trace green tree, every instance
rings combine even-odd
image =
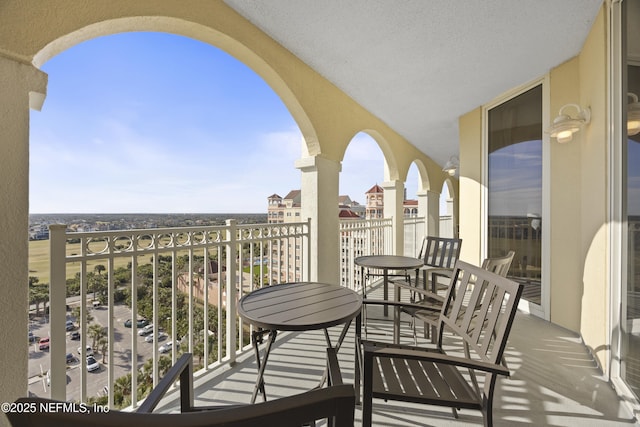
[[[101,338],[106,337],[106,329],[100,325],[96,324],[91,324],[93,325],[90,325],[87,331],[88,336],[92,339],[92,349],[96,349],[97,344],[100,340]]]
[[[94,271],[99,275],[102,275],[102,272],[106,271],[106,267],[104,265],[100,264],[99,264],[94,267]]]
[[[122,408],[131,404],[131,387],[132,379],[131,372],[125,375],[118,378],[114,381],[113,389],[114,399],[114,405],[118,408]]]
[[[80,274],[79,272],[75,274],[73,278],[67,278],[66,283],[66,287],[67,297],[80,295]]]
[[[81,308],[78,304],[71,309],[72,316],[76,319],[77,322],[81,323],[81,321],[80,312]],[[87,324],[91,323],[94,319],[89,310],[85,310],[86,318],[86,322]]]
[[[87,273],[88,290],[93,293],[93,300],[98,299],[97,297],[98,293],[100,296],[99,300],[102,302],[106,302],[106,297],[108,288],[107,279],[103,276],[99,274],[95,274],[94,272]]]
[[[100,349],[101,354],[102,352],[103,358],[102,363],[106,365],[106,357],[108,349],[108,340],[105,335],[105,337],[101,337],[98,341],[98,346]]]
[[[35,305],[36,311],[36,315],[39,316],[40,314],[40,304],[44,302],[44,310],[46,313],[46,304],[49,300],[49,283],[41,284],[39,283],[39,279],[35,277],[29,277],[29,304]]]

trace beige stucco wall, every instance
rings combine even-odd
[[[586,132],[577,132],[569,143],[560,144],[553,140],[548,141],[550,153],[550,231],[549,249],[551,262],[549,266],[550,288],[550,320],[576,332],[580,329],[580,311],[582,303],[582,267],[583,263],[581,229],[581,154],[586,138]],[[549,77],[550,109],[550,122],[557,116],[561,107],[568,103],[580,104],[579,89],[579,59],[574,58],[551,71]],[[572,108],[565,112],[575,115],[576,111]]]
[[[462,116],[459,121],[460,161],[459,190],[460,199],[459,206],[459,235],[463,240],[461,251],[461,259],[477,265],[481,262],[482,246],[482,213],[481,209],[483,196],[482,189],[483,182],[482,175],[482,159],[483,155],[482,140],[482,109],[478,108]]]
[[[610,291],[609,270],[609,239],[608,228],[609,206],[608,202],[609,174],[608,112],[607,107],[608,90],[607,75],[608,42],[605,7],[603,7],[594,24],[579,56],[580,103],[591,108],[593,119],[591,123],[585,130],[584,140],[581,149],[581,223],[582,249],[581,254],[584,261],[581,278],[583,283],[582,308],[580,314],[580,332],[585,342],[597,357],[603,367],[607,372],[610,351],[609,330]]]
[[[561,106],[567,103],[575,103],[591,109],[592,121],[567,145],[550,141],[551,157],[551,221],[550,264],[551,296],[550,320],[555,323],[580,333],[585,342],[597,356],[602,367],[608,370],[609,348],[608,329],[610,284],[608,279],[609,237],[607,232],[608,214],[608,191],[607,92],[607,40],[605,14],[604,8],[598,16],[579,56],[559,66],[549,72],[551,120],[555,117]]]
[[[607,87],[607,43],[605,6],[603,6],[579,55],[551,70],[548,75],[549,113],[548,121],[552,122],[563,104],[574,103],[591,109],[592,121],[568,143],[560,144],[553,140],[549,141],[550,161],[545,167],[550,179],[549,193],[545,196],[549,204],[550,218],[545,222],[550,227],[549,252],[550,304],[548,316],[551,321],[581,334],[585,342],[597,356],[602,368],[608,369],[608,327],[610,285],[608,279],[608,236],[607,232],[608,200]],[[459,119],[461,171],[460,186],[460,234],[463,239],[462,258],[478,263],[482,251],[481,204],[482,190],[482,108],[477,108]]]
[[[3,344],[0,349],[0,402],[8,402],[13,397],[26,395],[27,359],[28,285],[28,244],[26,231],[28,226],[28,170],[29,154],[28,150],[29,98],[29,91],[45,92],[46,76],[31,66],[0,58],[0,99],[11,100],[11,104],[20,108],[12,108],[0,100],[0,158],[2,162],[0,169],[0,255],[0,340]],[[0,415],[0,423],[6,422],[4,415]]]

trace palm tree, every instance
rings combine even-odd
[[[93,324],[89,326],[87,333],[90,338],[92,338],[92,348],[96,349],[96,346],[100,339],[101,339],[106,336],[106,330],[101,325],[95,324]]]
[[[108,339],[105,337],[101,337],[98,341],[98,346],[100,347],[100,351],[103,355],[103,359],[101,363],[106,364],[106,356],[108,348]]]
[[[161,378],[171,369],[172,365],[172,361],[170,357],[166,356],[161,356],[158,360],[158,366],[159,378]]]
[[[102,296],[106,295],[108,285],[105,277],[94,273],[90,271],[87,275],[88,284],[89,290],[93,292],[93,299],[96,300],[96,293],[98,293]]]
[[[74,306],[71,311],[72,315],[76,320],[79,324],[81,321],[80,314],[80,310],[81,310],[80,306]],[[85,311],[86,316],[86,320],[87,324],[88,324],[94,320],[93,316],[90,314],[89,309]]]
[[[129,405],[131,401],[131,378],[132,380],[131,372],[125,375],[118,378],[114,382],[114,403],[117,407],[121,408]]]
[[[40,316],[40,303],[44,303],[45,313],[46,311],[46,304],[49,300],[49,295],[48,284],[44,284],[40,285],[34,285],[29,287],[29,303],[35,305],[36,309],[36,316]]]

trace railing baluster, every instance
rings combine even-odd
[[[237,224],[236,220],[227,220],[227,277],[226,290],[227,294],[226,303],[226,319],[227,323],[226,340],[226,356],[232,364],[235,362],[236,350],[236,315],[236,274],[237,268],[236,264],[237,260]]]
[[[137,258],[134,254],[131,258],[131,297],[132,313],[131,317],[132,325],[132,335],[131,346],[132,350],[131,375],[131,385],[132,407],[137,407],[138,398],[137,393],[138,351],[137,348],[137,320],[138,316],[137,305],[137,296],[138,298],[137,285],[138,281],[137,276]],[[113,393],[113,386],[110,384],[109,391],[109,399],[112,399]],[[132,238],[132,243],[136,240]]]
[[[49,324],[50,352],[51,398],[61,400],[66,400],[66,368],[65,364],[66,344],[64,324],[66,320],[66,265],[64,261],[66,241],[65,231],[67,225],[50,225],[50,252],[51,256],[50,273]],[[9,347],[12,343],[3,343]]]
[[[150,290],[152,294],[151,323],[155,324],[152,354],[152,372],[154,385],[159,379],[160,357],[157,337],[161,326],[168,327],[167,319],[160,318],[165,309],[163,274],[164,264],[163,255],[170,255],[171,271],[171,339],[174,343],[171,353],[172,363],[179,357],[179,325],[183,320],[177,317],[180,292],[184,292],[188,307],[187,321],[189,341],[186,346],[191,353],[199,344],[197,339],[204,339],[204,370],[227,362],[233,362],[238,352],[249,346],[236,319],[236,301],[243,293],[254,288],[253,274],[259,266],[259,286],[273,283],[273,272],[283,273],[275,279],[286,278],[298,280],[309,276],[310,220],[301,223],[239,225],[232,219],[224,226],[190,227],[167,229],[66,233],[66,226],[61,224],[58,238],[52,231],[52,245],[56,244],[60,247],[51,251],[52,268],[61,271],[52,275],[52,291],[62,290],[62,305],[52,297],[53,329],[64,326],[66,287],[66,263],[80,263],[80,299],[81,359],[86,355],[85,347],[89,342],[87,322],[88,285],[89,269],[100,263],[107,265],[108,282],[107,299],[108,318],[104,325],[108,330],[107,362],[108,374],[108,405],[114,407],[115,364],[119,362],[114,337],[117,327],[114,312],[116,289],[116,260],[126,257],[131,260],[130,293],[131,336],[131,380],[129,384],[132,408],[138,406],[138,379],[139,368],[137,322],[139,315],[138,287],[146,285],[140,280],[142,257],[153,256]],[[196,298],[217,300],[217,308],[204,306],[203,335],[199,335],[201,324],[196,322]],[[211,257],[218,259],[218,293],[211,297],[207,278],[214,274],[207,261]],[[81,361],[79,401],[86,402],[88,398],[87,387],[88,376]],[[209,319],[212,309],[217,310],[216,344],[209,345],[208,332],[212,327]],[[197,267],[195,259],[203,254],[205,260],[204,277],[196,283],[194,275]],[[244,277],[243,245],[250,245],[249,262],[251,266],[249,276]],[[65,255],[68,239],[80,240],[81,252]],[[179,271],[179,260],[184,253],[188,258],[185,271]],[[65,393],[66,377],[57,380]],[[268,282],[264,278],[264,267],[270,266]],[[64,360],[65,349],[61,348],[60,360]],[[217,354],[210,354],[213,346],[217,347]],[[63,328],[60,342],[65,342]],[[56,377],[54,373],[52,380],[52,389]],[[63,320],[56,320],[55,313]]]

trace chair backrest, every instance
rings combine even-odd
[[[499,257],[487,258],[483,261],[482,268],[489,271],[499,275],[503,277],[506,277],[510,268],[510,267],[515,255],[515,251],[510,250],[505,256]]]
[[[123,427],[149,425],[156,427],[188,427],[205,426],[249,427],[257,425],[299,426],[323,419],[331,419],[335,427],[353,427],[355,404],[355,391],[352,385],[342,385],[339,372],[334,374],[334,385],[300,394],[254,405],[223,407],[194,406],[193,395],[193,379],[192,354],[186,352],[176,362],[142,403],[135,412],[112,411],[104,412],[92,412],[90,406],[57,401],[43,398],[21,398],[16,401],[17,407],[27,408],[23,411],[7,413],[7,417],[13,427],[60,426],[77,427],[84,426]],[[180,379],[180,414],[168,413],[151,413],[177,379]]]
[[[429,267],[444,268],[452,268],[455,263],[458,259],[460,254],[462,239],[456,238],[446,238],[430,236],[426,236],[423,240],[418,258],[423,259],[424,265]]]
[[[27,408],[22,412],[7,413],[7,417],[13,427],[49,427],[54,426],[77,427],[91,426],[106,427],[135,427],[149,425],[155,427],[190,427],[203,426],[250,427],[258,425],[291,427],[306,425],[310,422],[331,417],[336,427],[352,427],[354,422],[355,394],[353,385],[336,385],[330,387],[314,390],[300,394],[253,405],[201,411],[182,413],[148,413],[115,411],[103,412],[86,412],[92,407],[75,405],[74,410],[65,408],[71,408],[72,402],[59,402],[42,398],[21,398],[16,401],[17,407]]]
[[[515,316],[524,285],[505,278],[487,270],[461,261],[457,261],[439,319],[438,344],[441,349],[442,345],[444,327],[461,337],[465,345],[475,353],[483,361],[496,364],[501,363],[508,336]]]

